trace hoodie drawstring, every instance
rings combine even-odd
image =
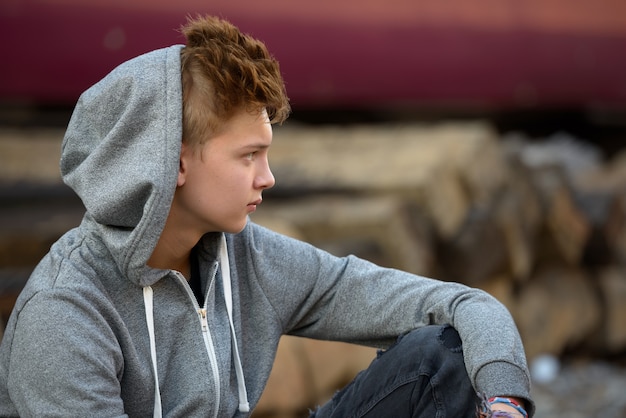
[[[220,265],[222,270],[223,288],[225,301],[230,325],[233,348],[233,354],[235,365],[235,370],[237,379],[239,396],[239,408],[240,412],[249,412],[250,410],[241,361],[239,353],[233,319],[232,309],[232,299],[231,280],[228,255],[226,239],[223,233],[220,248]]]
[[[233,346],[233,354],[236,376],[238,385],[239,403],[239,412],[246,412],[250,411],[242,365],[237,342],[233,319],[232,294],[230,271],[227,247],[225,236],[223,233],[220,248],[220,264],[222,271],[223,291],[229,320],[231,337]],[[149,286],[145,286],[143,291],[146,319],[150,340],[150,349],[155,381],[154,418],[161,418],[162,414],[161,400],[157,369],[156,342],[154,328],[153,301],[153,289]]]
[[[153,303],[153,289],[149,286],[143,287],[143,293],[147,326],[149,335],[151,357],[155,382],[154,407],[154,412],[153,414],[154,418],[161,418],[162,414],[161,400],[158,375],[156,351],[156,346],[154,326]]]

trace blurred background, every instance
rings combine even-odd
[[[321,0],[309,4],[295,1],[191,0],[3,0],[0,4],[0,320],[5,324],[15,299],[35,264],[61,234],[81,221],[82,205],[59,179],[58,160],[63,132],[79,94],[123,61],[156,48],[185,42],[178,30],[189,15],[210,14],[221,16],[264,42],[279,61],[293,108],[292,118],[276,129],[271,161],[277,181],[254,220],[338,254],[354,253],[384,265],[483,288],[507,304],[520,328],[532,369],[540,417],[626,417],[626,279],[626,3],[622,0],[362,0],[356,3]],[[287,338],[281,345],[275,371],[256,416],[294,417],[326,399],[374,356],[370,349]]]
[[[3,65],[0,71],[0,103],[9,108],[22,107],[40,109],[71,108],[80,93],[126,59],[155,48],[184,42],[178,30],[188,16],[207,13],[222,16],[265,42],[281,64],[296,118],[327,122],[344,121],[346,117],[385,120],[408,114],[412,117],[436,114],[487,115],[514,118],[540,111],[536,117],[562,123],[569,115],[572,124],[620,119],[626,100],[624,41],[626,34],[626,4],[619,0],[506,0],[454,1],[366,0],[356,3],[321,0],[310,6],[283,0],[268,0],[264,2],[216,0],[182,0],[175,2],[144,0],[79,1],[75,0],[4,0],[0,8]],[[10,113],[13,124],[20,115]]]

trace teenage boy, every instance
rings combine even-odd
[[[262,201],[262,192],[275,184],[268,162],[273,123],[285,121],[290,109],[279,67],[264,45],[225,21],[210,17],[192,19],[182,28],[188,43],[153,51],[122,64],[81,96],[71,119],[62,146],[61,169],[64,181],[79,195],[87,210],[81,225],[62,236],[36,268],[16,304],[0,349],[0,416],[122,416],[215,417],[248,416],[260,397],[271,369],[280,336],[284,334],[356,343],[388,348],[353,383],[312,413],[318,417],[476,417],[480,408],[523,416],[533,411],[523,346],[512,319],[505,307],[483,291],[380,267],[355,257],[338,258],[305,243],[276,234],[249,221],[248,216]]]

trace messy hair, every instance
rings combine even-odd
[[[181,63],[183,94],[183,141],[194,144],[201,143],[219,133],[224,124],[240,110],[245,109],[250,112],[261,112],[266,109],[271,123],[282,123],[289,115],[290,107],[277,60],[271,56],[266,47],[262,42],[242,32],[232,24],[216,17],[208,16],[188,19],[187,23],[180,28],[186,39],[186,44],[181,53]]]

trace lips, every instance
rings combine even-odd
[[[255,201],[250,203],[247,205],[249,210],[251,211],[255,211],[257,207],[257,206],[261,204],[262,200],[260,197],[259,199]]]

